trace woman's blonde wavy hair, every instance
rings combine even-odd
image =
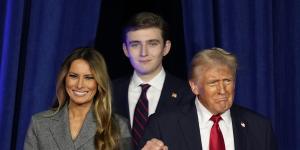
[[[65,79],[71,65],[74,60],[81,59],[85,60],[89,64],[94,77],[97,83],[97,91],[95,95],[93,100],[94,104],[94,115],[96,119],[97,123],[97,130],[95,136],[95,145],[96,149],[107,150],[112,150],[119,149],[119,137],[120,131],[116,121],[113,120],[111,103],[112,99],[111,92],[111,85],[105,61],[102,55],[96,50],[92,48],[78,48],[71,53],[65,60],[61,67],[60,72],[59,70],[56,86],[56,90],[57,100],[54,105],[54,109],[55,107],[58,112],[62,107],[69,99],[68,95],[65,88]]]

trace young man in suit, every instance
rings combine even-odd
[[[193,58],[189,74],[189,81],[191,89],[196,96],[192,102],[172,112],[154,115],[150,119],[143,138],[140,144],[143,150],[161,149],[182,150],[234,150],[276,150],[276,144],[271,124],[267,119],[252,111],[243,107],[233,104],[235,89],[236,74],[237,62],[235,56],[219,48],[213,48],[198,52]]]
[[[162,63],[163,59],[169,52],[171,48],[171,42],[168,38],[168,29],[167,24],[162,17],[150,12],[142,12],[133,17],[125,28],[123,34],[123,52],[128,58],[134,70],[133,74],[128,77],[124,77],[113,81],[113,99],[114,111],[130,119],[133,137],[133,143],[137,144],[142,136],[145,124],[147,124],[148,117],[155,112],[165,112],[174,109],[182,103],[186,103],[181,99],[184,97],[192,97],[192,93],[188,87],[188,83],[177,78],[164,70]],[[142,96],[142,85],[148,86],[143,97],[146,102],[139,102]],[[136,113],[139,113],[142,117],[136,117]],[[144,108],[138,108],[141,104]],[[137,123],[139,127],[135,127]]]

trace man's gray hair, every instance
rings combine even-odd
[[[201,69],[205,66],[210,65],[224,65],[229,67],[234,75],[235,76],[237,68],[237,64],[238,65],[236,57],[231,53],[221,48],[212,47],[214,48],[205,49],[201,50],[195,54],[192,60],[191,64],[189,68],[188,77],[189,79],[193,79],[194,78],[194,74],[196,67]]]

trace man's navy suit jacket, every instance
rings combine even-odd
[[[157,107],[155,113],[166,112],[175,109],[180,105],[182,105],[190,102],[187,100],[190,100],[194,96],[188,85],[188,82],[186,82],[166,72],[166,76],[165,79]],[[117,79],[113,81],[113,111],[118,114],[130,119],[129,114],[128,96],[128,92],[129,84],[132,76],[128,76],[123,78]]]
[[[144,146],[147,140],[154,138],[160,139],[167,145],[170,150],[202,150],[201,138],[196,108],[194,100],[193,103],[182,106],[181,108],[174,111],[161,114],[155,114],[151,116],[148,125],[145,130],[144,137],[140,143],[140,147]],[[274,136],[272,129],[271,124],[267,119],[256,113],[246,108],[237,105],[233,105],[230,110],[232,119],[233,130],[234,138],[235,150],[276,150],[276,144]]]

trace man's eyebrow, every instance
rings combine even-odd
[[[151,39],[146,42],[156,42],[160,43],[161,42],[157,39]]]
[[[207,83],[212,83],[220,81],[219,79],[211,79],[207,80]]]
[[[136,40],[131,41],[127,42],[130,44],[135,43],[140,43],[140,41]]]

